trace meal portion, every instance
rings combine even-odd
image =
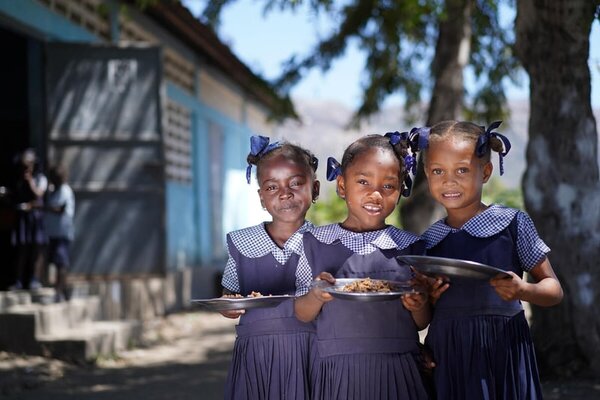
[[[263,295],[259,292],[252,291],[249,295],[245,296],[245,297],[240,294],[226,294],[221,297],[228,298],[250,298],[263,297]]]
[[[370,278],[360,279],[347,284],[341,287],[337,288],[337,290],[342,292],[357,293],[390,293],[393,289],[390,282],[386,281],[378,280],[374,280]]]

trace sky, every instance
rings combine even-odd
[[[218,33],[220,37],[244,63],[257,73],[268,79],[272,79],[278,76],[282,68],[282,63],[294,54],[303,55],[307,54],[317,41],[317,37],[324,37],[334,25],[324,16],[311,15],[305,6],[295,12],[274,10],[263,16],[263,6],[266,2],[257,0],[237,0],[224,8]],[[297,99],[330,100],[337,101],[351,108],[355,108],[359,105],[361,92],[361,79],[363,79],[364,56],[355,44],[350,44],[342,58],[335,61],[329,71],[323,73],[317,69],[312,70],[291,90],[292,98]],[[597,19],[593,24],[590,40],[590,71],[592,79],[592,106],[596,108],[600,107],[600,24]],[[506,88],[508,100],[519,100],[528,98],[528,80],[526,74],[523,70],[520,74],[520,85],[516,86],[509,83]],[[181,0],[197,16],[205,6],[205,0]],[[512,24],[514,17],[514,10],[506,10],[503,25]],[[397,95],[387,99],[384,106],[400,103],[402,99]]]

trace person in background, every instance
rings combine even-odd
[[[11,243],[15,250],[15,280],[10,289],[16,290],[21,289],[39,289],[41,285],[41,275],[44,265],[44,257],[43,250],[48,241],[44,226],[43,213],[43,198],[48,184],[46,176],[39,169],[38,159],[33,149],[27,149],[17,158],[17,169],[18,173],[13,194],[13,202],[16,208],[16,220],[11,233]]]
[[[45,220],[46,229],[49,240],[48,251],[48,263],[53,263],[56,268],[56,280],[55,284],[56,294],[56,301],[63,301],[67,299],[66,280],[66,275],[70,266],[70,247],[74,237],[74,226],[73,221],[75,209],[75,198],[72,189],[67,182],[67,173],[65,168],[61,165],[52,167],[49,171],[48,176],[50,184],[46,195]]]
[[[436,366],[434,370],[434,384],[438,400],[463,399],[530,400],[541,399],[542,395],[533,345],[521,301],[526,301],[539,306],[551,306],[561,302],[563,291],[547,256],[550,250],[540,238],[531,219],[525,212],[500,205],[482,203],[482,188],[492,175],[491,150],[500,154],[500,174],[503,174],[503,158],[511,148],[507,138],[494,131],[500,123],[493,123],[486,129],[470,122],[444,121],[431,126],[428,147],[423,150],[425,172],[431,194],[446,210],[447,216],[435,223],[422,235],[427,245],[427,255],[467,260],[486,264],[507,271],[509,278],[498,276],[488,281],[454,278],[448,283],[439,278],[432,284],[431,301],[435,304],[433,316],[425,343],[431,348]],[[530,283],[523,277],[524,271],[533,279]]]
[[[248,157],[247,179],[250,184],[251,166],[255,165],[259,188],[258,193],[262,205],[272,217],[272,221],[231,232],[227,235],[228,259],[222,280],[224,295],[236,295],[247,296],[257,291],[262,295],[293,295],[296,290],[296,266],[301,253],[302,233],[312,228],[312,224],[305,219],[308,209],[317,199],[319,192],[319,182],[316,178],[317,160],[309,151],[289,143],[271,143],[268,138],[254,135],[251,139],[251,151]],[[300,322],[294,316],[292,298],[275,307],[221,312],[228,318],[242,317],[236,329],[237,335],[225,390],[225,399],[238,400],[262,400],[273,399],[306,400],[310,398],[309,386],[310,360],[314,330],[313,324]]]
[[[303,277],[295,303],[295,313],[299,320],[307,322],[315,321],[317,332],[317,352],[314,364],[312,400],[385,400],[390,399],[419,400],[429,398],[420,374],[421,366],[418,331],[425,328],[429,321],[430,310],[425,293],[406,294],[401,299],[373,302],[352,301],[335,299],[311,280],[325,280],[333,284],[337,278],[367,278],[409,282],[414,276],[410,268],[397,262],[395,256],[423,254],[425,245],[418,236],[386,224],[386,218],[395,210],[401,195],[408,196],[410,192],[410,180],[408,173],[414,167],[416,146],[407,133],[394,132],[384,135],[371,135],[360,138],[345,150],[341,165],[331,157],[328,161],[328,180],[337,180],[337,192],[347,205],[347,217],[343,222],[315,228],[304,234],[304,254],[298,265],[298,275]],[[408,152],[409,146],[413,151],[412,156]]]

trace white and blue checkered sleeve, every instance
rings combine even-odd
[[[525,271],[529,271],[532,269],[542,261],[551,250],[539,236],[533,222],[529,216],[523,212],[519,212],[517,215],[517,250],[522,266]]]
[[[227,245],[228,259],[224,271],[221,283],[222,287],[234,293],[240,293],[239,281],[238,279],[236,263],[231,254]]]
[[[305,294],[310,290],[310,286],[312,282],[312,271],[309,264],[304,252],[302,252],[297,265],[296,272],[296,296],[301,296]]]

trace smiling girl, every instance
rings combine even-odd
[[[346,201],[348,217],[341,223],[316,228],[304,234],[304,255],[298,263],[298,276],[305,278],[296,295],[304,295],[295,301],[296,316],[303,321],[315,320],[317,331],[317,353],[314,370],[312,398],[328,400],[341,399],[426,399],[427,395],[418,370],[418,339],[417,330],[425,327],[430,319],[426,296],[419,294],[406,295],[402,299],[374,302],[361,302],[333,299],[331,295],[310,284],[313,277],[334,283],[336,278],[367,278],[406,281],[412,278],[410,268],[397,263],[394,256],[424,253],[424,243],[416,236],[386,224],[385,220],[394,210],[398,204],[401,193],[409,194],[407,174],[414,157],[408,154],[408,135],[395,132],[386,136],[372,135],[361,138],[346,148],[341,165],[330,159],[328,167],[328,180],[336,179],[338,195]]]

